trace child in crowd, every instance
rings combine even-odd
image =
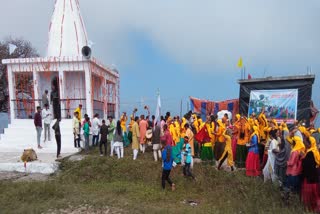
[[[165,141],[162,141],[162,148],[163,146],[162,154],[162,158],[163,162],[162,167],[163,168],[162,173],[162,188],[165,189],[165,185],[166,181],[168,182],[171,187],[172,191],[176,190],[175,189],[175,184],[171,181],[170,177],[170,173],[172,168],[173,162],[172,147],[170,144],[166,144]]]

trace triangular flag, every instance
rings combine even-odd
[[[242,56],[241,58],[240,56],[237,66],[238,68],[242,68],[243,66]]]
[[[13,52],[14,54],[14,52],[17,48],[17,46],[13,44],[9,43],[8,47],[9,45],[9,54],[10,56]]]
[[[251,74],[248,74],[248,78],[249,80],[253,78],[252,77]]]
[[[92,41],[90,39],[88,42],[88,46],[91,48],[96,44]]]

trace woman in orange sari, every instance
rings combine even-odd
[[[239,128],[236,151],[236,166],[239,168],[244,168],[247,156],[247,150],[248,150],[245,144],[249,142],[250,132],[250,126],[248,122],[245,117],[241,117],[239,124]]]

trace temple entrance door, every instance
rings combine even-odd
[[[38,72],[38,85],[39,103],[42,108],[44,108],[42,101],[42,97],[46,91],[44,90],[48,90],[48,97],[50,105],[50,109],[53,114],[53,116],[55,116],[54,111],[55,109],[57,111],[57,115],[61,115],[61,110],[59,87],[59,72],[55,71],[46,71],[42,72]],[[53,104],[53,97],[50,95],[55,95],[55,107]],[[59,105],[56,104],[58,103]]]
[[[61,119],[61,104],[60,95],[59,80],[59,76],[57,75],[58,76],[53,76],[51,80],[51,86],[50,101],[51,105],[52,103],[53,113],[53,118],[56,119]]]
[[[65,89],[64,91],[65,109],[63,109],[64,113],[68,117],[72,118],[74,110],[80,105],[78,104],[82,104],[82,117],[86,112],[87,114],[86,103],[86,97],[85,76],[85,72],[81,71],[66,71],[64,74],[64,85]]]

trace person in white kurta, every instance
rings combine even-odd
[[[92,138],[92,146],[98,146],[99,142],[99,133],[101,124],[99,119],[99,115],[97,114],[95,114],[94,119],[92,121],[92,127],[91,129],[93,137]]]
[[[270,135],[271,141],[269,145],[268,152],[268,159],[266,164],[263,170],[264,179],[264,183],[265,182],[270,179],[274,182],[276,181],[276,175],[274,170],[275,158],[275,154],[278,150],[278,146],[279,144],[277,140],[277,135],[276,137],[277,130],[273,130],[275,131],[270,132]]]
[[[51,141],[50,132],[50,127],[52,120],[52,114],[49,108],[49,105],[47,104],[43,105],[46,107],[42,110],[42,115],[44,127],[44,143],[46,140]]]

